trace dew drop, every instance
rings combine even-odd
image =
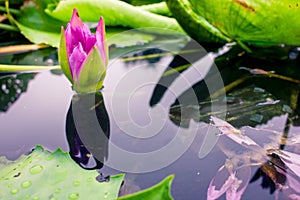
[[[4,92],[6,90],[6,86],[7,85],[3,84],[2,83],[1,88]]]
[[[44,168],[40,165],[35,165],[30,168],[30,173],[32,174],[36,174],[40,173],[43,169]]]
[[[108,197],[110,193],[109,192],[105,192],[104,197],[104,198],[108,198]]]
[[[90,176],[87,180],[88,182],[92,182],[93,180],[92,176],[91,178]]]
[[[33,197],[32,200],[39,200],[39,197]]]
[[[44,159],[47,161],[53,160],[54,159],[54,155],[51,154],[49,155]]]
[[[68,196],[69,200],[75,200],[79,198],[79,194],[77,193],[72,193]]]
[[[80,186],[80,182],[78,181],[74,181],[73,184],[73,186]]]
[[[54,193],[59,194],[61,191],[60,187],[59,189],[58,187],[54,192]]]
[[[31,181],[24,181],[21,185],[22,188],[28,188],[32,185]]]
[[[16,195],[19,191],[17,188],[10,191],[10,193],[14,195],[15,193]]]

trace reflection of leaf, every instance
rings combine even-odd
[[[11,162],[0,160],[0,188],[0,199],[78,199],[79,197],[84,199],[88,197],[88,199],[117,199],[119,189],[124,176],[125,175],[117,175],[110,177],[110,182],[97,182],[96,177],[100,174],[96,171],[87,171],[82,169],[72,161],[68,154],[63,152],[59,149],[52,153],[46,151],[38,145],[30,155],[21,157],[16,161]],[[8,162],[4,166],[1,162]]]
[[[170,194],[170,188],[172,181],[174,177],[172,174],[171,176],[169,176],[159,183],[151,187],[136,193],[119,198],[121,200],[142,200],[140,199],[147,200],[159,200],[157,199],[165,200],[169,200],[173,199]]]
[[[29,82],[29,81],[33,79],[35,75],[34,73],[25,73],[23,74],[17,74],[19,75],[1,77],[0,80],[0,86],[1,84],[0,93],[0,111],[5,112],[6,112],[11,105],[19,98],[21,94],[27,90],[27,86]]]

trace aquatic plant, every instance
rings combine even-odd
[[[81,93],[85,93],[94,91],[99,90],[102,86],[103,80],[105,76],[106,69],[108,61],[108,50],[107,46],[105,42],[105,29],[104,20],[101,16],[95,34],[92,34],[88,26],[82,22],[80,18],[76,9],[74,9],[73,14],[70,21],[67,25],[66,31],[62,26],[60,45],[59,48],[59,58],[61,65],[62,70],[72,84],[74,90]]]

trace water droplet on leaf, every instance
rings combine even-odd
[[[108,198],[108,197],[110,193],[109,192],[105,192],[104,197],[104,198]]]
[[[28,188],[32,185],[31,181],[25,181],[20,185],[24,188]]]
[[[74,181],[73,184],[73,186],[80,186],[80,182],[78,181]]]
[[[40,173],[43,169],[44,168],[40,165],[35,165],[30,168],[30,173],[32,174],[36,174]]]
[[[77,193],[72,193],[67,197],[71,200],[75,200],[79,198],[79,194]]]
[[[90,176],[87,180],[88,182],[92,182],[93,180],[92,176],[91,178]]]
[[[19,190],[17,188],[12,190],[9,192],[12,194],[17,194]]]
[[[60,187],[59,189],[58,187],[54,192],[54,193],[59,194],[61,191]]]

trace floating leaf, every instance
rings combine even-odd
[[[109,182],[97,182],[96,177],[100,174],[96,171],[86,171],[73,162],[68,153],[66,153],[59,149],[52,153],[45,150],[40,146],[37,146],[29,156],[23,156],[15,161],[7,161],[3,156],[0,160],[0,199],[80,199],[105,199],[116,199],[118,195],[119,189],[124,177],[122,174],[113,176],[111,176]]]
[[[158,184],[146,189],[136,193],[119,198],[119,200],[139,200],[143,199],[144,200],[156,200],[160,199],[161,200],[169,200],[173,199],[170,194],[170,188],[172,181],[174,177],[173,175],[170,175]]]

